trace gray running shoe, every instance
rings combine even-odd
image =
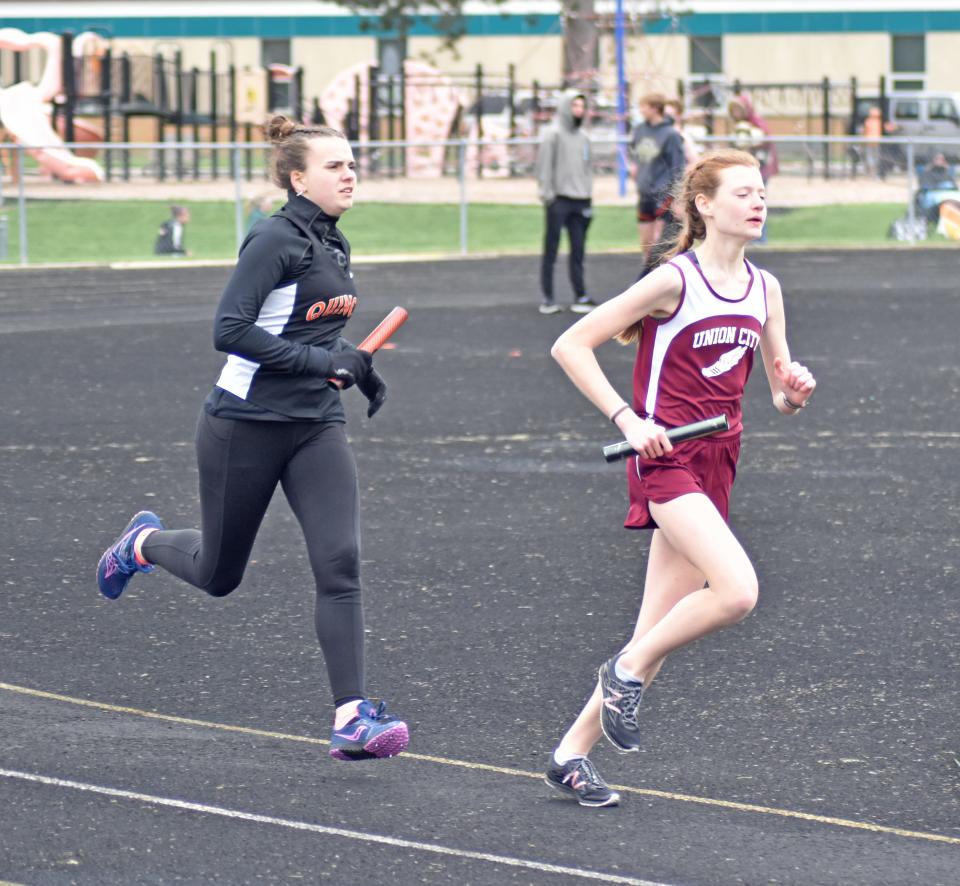
[[[560,313],[563,309],[553,301],[544,300],[540,305],[538,309],[540,313],[546,315]]]
[[[545,780],[547,784],[569,798],[574,799],[582,806],[599,807],[619,805],[620,795],[611,790],[599,775],[588,757],[575,757],[560,767],[551,759],[551,764],[546,773]]]
[[[584,297],[576,299],[570,308],[572,312],[584,314],[592,311],[598,305],[590,298],[584,295]]]
[[[640,733],[637,716],[643,693],[643,684],[638,682],[625,682],[618,678],[615,671],[615,664],[619,656],[614,656],[599,669],[599,682],[602,696],[601,725],[603,733],[620,753],[638,752],[640,743]]]

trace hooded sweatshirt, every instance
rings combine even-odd
[[[553,123],[544,131],[537,156],[536,170],[540,200],[547,205],[558,197],[581,199],[590,199],[592,194],[591,146],[589,138],[572,115],[571,104],[576,97],[585,98],[581,92],[567,91],[561,96]]]
[[[658,123],[641,122],[632,131],[630,149],[636,164],[636,177],[638,194],[652,198],[659,202],[666,198],[674,184],[684,173],[686,161],[683,145],[683,139],[670,118],[664,118]]]

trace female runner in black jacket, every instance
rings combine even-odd
[[[262,517],[279,482],[303,530],[316,583],[316,631],[323,650],[336,709],[330,755],[348,760],[394,756],[408,745],[407,725],[367,700],[364,679],[364,639],[359,570],[360,533],[356,464],[346,439],[340,389],[355,384],[368,399],[371,418],[384,402],[387,387],[372,368],[372,356],[350,345],[339,335],[357,305],[347,241],[336,226],[340,215],[352,206],[357,179],[352,149],[342,134],[330,128],[301,126],[278,115],[268,125],[275,183],[289,191],[289,201],[276,213],[253,228],[240,248],[238,263],[217,307],[214,346],[229,355],[218,380],[202,407],[197,433],[202,530],[166,530],[155,513],[139,511],[100,559],[97,572],[101,593],[116,600],[136,572],[148,572],[158,566],[212,595],[225,596],[240,584]]]

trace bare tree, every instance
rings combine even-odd
[[[358,15],[366,17],[361,26],[362,30],[377,31],[405,36],[416,19],[428,23],[437,35],[442,38],[444,47],[453,49],[456,43],[465,33],[464,0],[332,0],[338,5],[348,9]],[[489,0],[499,6],[507,0]]]
[[[361,29],[405,37],[414,21],[427,22],[442,40],[445,48],[454,49],[457,42],[466,32],[464,0],[332,0],[337,4],[364,18]],[[612,31],[612,19],[608,14],[602,18],[596,14],[594,0],[561,0],[561,15],[563,30],[563,66],[562,77],[564,85],[582,89],[597,88],[599,75],[600,33]],[[642,33],[644,21],[667,18],[674,20],[686,13],[685,0],[645,0],[640,9],[634,8],[627,18],[627,30],[633,34]],[[498,5],[505,5],[508,0],[489,0]]]
[[[563,48],[563,85],[580,89],[596,88],[599,72],[599,29],[594,7],[594,0],[562,0]]]

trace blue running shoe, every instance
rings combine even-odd
[[[334,729],[329,754],[336,759],[351,761],[392,757],[405,750],[409,742],[408,724],[386,713],[385,703],[381,701],[377,707],[365,699],[359,705],[357,715],[340,729]]]
[[[131,577],[137,572],[149,572],[155,569],[153,565],[142,566],[136,562],[134,554],[134,540],[141,530],[150,526],[163,530],[163,524],[155,514],[149,511],[141,511],[134,515],[119,537],[104,553],[99,561],[97,569],[97,580],[101,593],[109,599],[117,599],[124,591]]]

